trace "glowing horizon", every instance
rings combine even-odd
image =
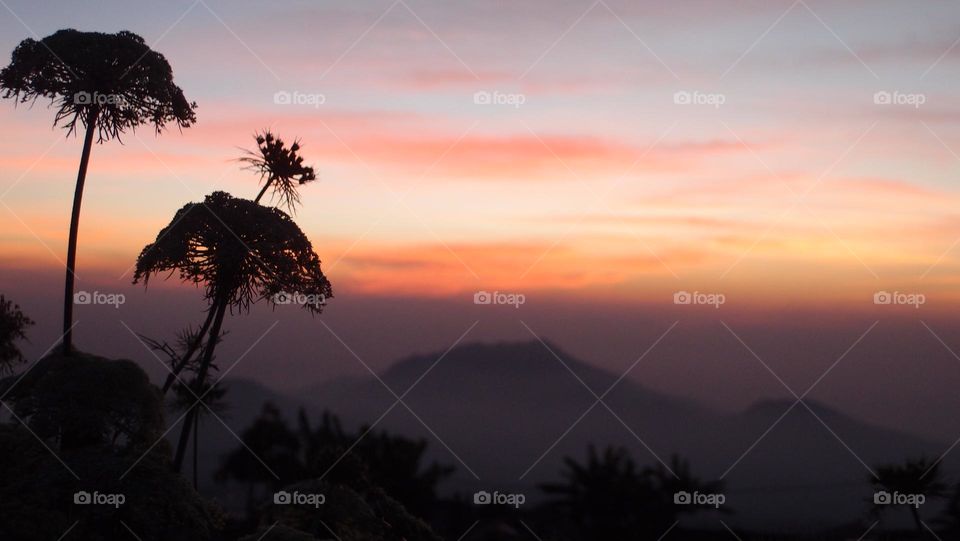
[[[398,293],[434,297],[479,290],[544,291],[597,299],[654,302],[677,290],[724,291],[761,306],[830,300],[854,304],[872,291],[897,288],[955,302],[960,195],[953,182],[960,146],[958,103],[950,94],[950,74],[958,65],[946,7],[915,10],[878,2],[870,30],[843,7],[821,2],[760,4],[727,18],[725,8],[695,1],[703,16],[678,18],[675,11],[645,3],[561,4],[544,24],[530,24],[542,14],[531,7],[513,6],[509,25],[500,28],[495,7],[480,4],[458,12],[422,3],[360,3],[347,7],[294,7],[270,9],[248,3],[226,12],[213,2],[151,7],[153,18],[122,16],[130,7],[107,6],[167,58],[188,98],[199,103],[197,126],[158,137],[146,130],[94,148],[81,219],[79,269],[91,269],[91,279],[116,280],[182,205],[218,189],[252,199],[258,188],[256,177],[235,161],[255,130],[269,127],[286,139],[298,138],[321,180],[306,187],[296,220],[312,240],[336,288],[373,295]],[[0,149],[2,269],[55,268],[62,261],[80,142],[51,127],[52,113],[43,101],[28,109],[4,99],[0,114],[6,128],[19,134]],[[0,48],[8,52],[33,31],[44,37],[67,23],[15,2],[23,20],[3,16]],[[120,31],[90,13],[90,29]],[[319,32],[313,51],[292,46]],[[910,24],[934,29],[912,38]]]

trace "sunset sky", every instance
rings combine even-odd
[[[747,303],[772,304],[789,300],[861,302],[883,287],[925,292],[931,299],[956,299],[960,198],[954,179],[960,160],[960,104],[952,92],[959,60],[957,7],[947,3],[849,2],[692,1],[669,3],[604,1],[443,3],[416,1],[262,3],[206,0],[137,5],[121,2],[64,2],[60,10],[12,0],[0,12],[0,49],[10,52],[23,37],[46,35],[67,25],[86,30],[134,30],[168,58],[187,97],[199,103],[197,126],[157,137],[147,129],[95,148],[84,201],[79,263],[81,276],[115,281],[181,205],[217,189],[253,198],[258,180],[235,161],[255,130],[269,127],[287,138],[299,137],[321,180],[305,188],[297,221],[312,238],[338,291],[446,296],[480,289],[520,291],[545,290],[601,298],[655,301],[679,289],[723,291]],[[1,151],[0,266],[22,268],[61,266],[80,142],[51,127],[53,113],[40,101],[31,109],[6,102],[0,113],[7,137]],[[317,95],[322,104],[276,104],[276,92]],[[922,97],[922,103],[876,104],[876,92]],[[476,91],[521,104],[475,104]],[[723,104],[674,103],[676,91],[709,101]]]
[[[676,320],[679,324],[634,377],[655,388],[734,408],[786,391],[751,355],[759,355],[794,388],[803,389],[850,353],[814,397],[878,422],[922,430],[951,442],[960,428],[953,414],[930,421],[931,411],[956,411],[960,328],[949,319],[960,302],[960,104],[955,85],[960,64],[960,4],[944,2],[709,1],[645,2],[610,0],[499,2],[444,2],[417,0],[263,2],[210,0],[155,2],[36,2],[0,0],[0,50],[5,56],[25,37],[43,38],[60,28],[137,33],[171,62],[177,83],[198,106],[196,126],[155,136],[148,128],[94,148],[82,207],[77,290],[126,293],[124,308],[81,306],[77,310],[79,346],[138,359],[155,377],[164,375],[133,333],[169,339],[186,324],[199,322],[204,305],[193,287],[157,281],[146,291],[129,283],[135,258],[182,205],[219,189],[252,199],[259,189],[257,178],[237,161],[257,130],[269,128],[287,139],[299,138],[320,180],[304,187],[296,220],[313,242],[337,295],[320,320],[290,310],[256,307],[252,317],[230,319],[231,337],[217,355],[251,357],[232,374],[288,390],[325,377],[379,370],[410,352],[442,351],[459,340],[546,339],[620,374]],[[51,126],[54,114],[43,101],[31,107],[0,100],[0,288],[39,321],[26,351],[38,356],[59,337],[62,267],[81,140]],[[726,305],[690,311],[672,301],[678,290],[724,294]],[[521,293],[528,301],[522,308],[474,306],[475,291]],[[923,308],[875,306],[877,291],[923,294]]]

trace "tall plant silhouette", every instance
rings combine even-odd
[[[263,186],[254,201],[259,203],[268,190],[272,187],[273,193],[271,200],[276,200],[277,206],[285,206],[291,213],[300,202],[298,186],[317,179],[313,167],[303,165],[303,157],[298,154],[301,147],[298,139],[290,147],[286,147],[283,141],[268,130],[254,135],[258,146],[257,151],[247,151],[240,161],[248,164],[249,168],[259,173]]]
[[[177,212],[170,224],[159,233],[155,242],[145,247],[137,260],[134,283],[143,281],[146,286],[151,274],[179,272],[181,280],[202,286],[213,315],[194,381],[196,395],[203,399],[205,383],[227,310],[245,312],[260,299],[274,304],[279,294],[292,291],[299,293],[314,301],[302,306],[312,313],[321,313],[325,300],[332,297],[331,285],[321,270],[321,263],[310,242],[289,215],[278,209],[268,207],[218,191],[206,197],[204,202],[187,204]],[[174,460],[174,468],[180,471],[191,426],[199,404],[198,400],[187,412]]]
[[[203,349],[204,329],[188,326],[179,332],[174,345],[140,335],[141,340],[153,350],[162,354],[168,358],[170,374],[168,380],[178,383],[173,388],[175,392],[171,405],[174,410],[186,412],[197,401],[201,407],[194,418],[193,459],[193,487],[198,488],[198,471],[200,422],[205,409],[217,416],[228,408],[224,398],[228,388],[218,384],[194,382],[192,378],[187,382],[179,375],[181,371],[189,372],[195,378],[199,365],[198,361],[192,358],[190,352],[196,347]],[[219,369],[213,358],[209,369],[216,371]],[[161,394],[165,394],[166,386]],[[200,389],[197,395],[195,389]],[[222,334],[218,341],[223,339]]]
[[[25,39],[13,50],[11,63],[0,72],[0,88],[5,98],[13,98],[19,103],[35,102],[39,98],[47,98],[57,110],[53,125],[62,125],[69,135],[83,129],[84,139],[74,196],[69,233],[64,294],[63,349],[69,355],[72,349],[72,315],[78,231],[82,197],[94,136],[98,143],[117,138],[127,131],[142,125],[152,125],[158,135],[168,123],[184,129],[195,122],[195,103],[188,102],[180,88],[173,83],[172,69],[164,57],[150,48],[139,35],[125,31],[113,34],[65,29],[39,40]]]
[[[221,416],[227,408],[225,397],[228,389],[220,383],[212,382],[201,383],[192,381],[176,385],[175,390],[174,408],[185,411],[194,405],[198,395],[201,402],[194,418],[192,460],[192,480],[194,489],[198,489],[200,434],[200,423],[205,410],[214,415]],[[199,392],[194,390],[199,388]]]
[[[282,140],[267,129],[254,136],[258,146],[256,151],[247,151],[240,161],[259,174],[263,187],[253,202],[258,203],[272,186],[273,192],[271,200],[293,212],[300,203],[298,187],[316,179],[314,168],[303,165],[303,159],[298,153],[301,147],[297,140],[288,149]],[[168,349],[167,344],[154,343],[155,349],[163,351],[171,358],[171,369],[162,388],[162,393],[166,394],[173,386],[182,370],[197,362],[194,356],[201,356],[202,343],[212,323],[215,313],[211,309],[203,323],[195,333],[191,332],[192,338],[185,341],[186,347],[182,348],[183,354]]]

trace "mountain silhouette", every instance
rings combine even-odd
[[[829,527],[863,514],[871,493],[868,467],[918,456],[937,457],[950,446],[859,421],[825,405],[805,400],[811,411],[794,400],[763,400],[736,414],[719,413],[692,400],[667,395],[573,357],[553,345],[534,341],[461,345],[449,351],[409,356],[377,376],[337,378],[305,389],[289,397],[254,383],[234,380],[230,383],[228,424],[238,433],[249,425],[264,400],[273,401],[292,423],[297,406],[303,404],[314,419],[326,408],[337,414],[348,428],[377,422],[376,428],[427,439],[429,458],[457,466],[456,474],[441,487],[443,492],[470,494],[478,490],[523,491],[531,503],[543,498],[536,485],[557,478],[563,456],[583,457],[588,444],[628,446],[639,463],[653,465],[677,453],[690,460],[695,475],[709,481],[727,473],[728,505],[738,512],[725,521],[755,527]],[[216,420],[208,420],[200,468],[212,468],[220,455],[239,444]],[[946,472],[957,470],[948,456]]]

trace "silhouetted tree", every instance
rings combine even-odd
[[[265,488],[272,490],[306,479],[322,479],[329,484],[347,487],[361,494],[381,490],[418,516],[425,516],[437,503],[436,484],[454,471],[453,467],[432,463],[426,466],[422,463],[427,444],[425,440],[415,440],[362,427],[355,433],[345,432],[337,416],[325,411],[317,427],[311,427],[304,410],[299,410],[297,430],[291,430],[274,405],[267,403],[261,414],[242,435],[243,445],[226,455],[216,476],[220,481],[235,480],[247,485],[248,509],[253,512],[258,489]]]
[[[277,206],[284,205],[292,213],[300,200],[298,190],[299,186],[316,179],[314,168],[303,165],[303,158],[297,154],[301,147],[298,139],[288,148],[283,141],[267,129],[254,136],[258,146],[257,151],[247,151],[247,155],[239,159],[247,164],[251,169],[259,173],[263,187],[255,199],[258,204],[268,189],[272,188],[271,201],[276,199]]]
[[[932,462],[924,458],[908,460],[901,464],[889,464],[876,467],[876,477],[870,475],[869,480],[876,490],[882,490],[892,494],[896,493],[904,495],[923,495],[927,499],[946,497],[947,485],[943,482],[938,462]],[[919,536],[924,537],[925,529],[916,505],[903,505],[909,510]],[[878,504],[874,499],[873,512],[878,514],[890,506],[882,503]]]
[[[17,345],[17,341],[26,339],[25,331],[27,327],[36,324],[20,310],[20,306],[0,295],[0,377],[6,373],[12,373],[15,365],[26,361]]]
[[[313,430],[305,413],[302,409],[299,414],[298,435],[303,442],[305,468],[313,476],[329,475],[333,480],[351,478],[351,464],[343,462],[344,455],[349,448],[351,455],[360,459],[371,484],[382,488],[392,497],[400,501],[405,507],[418,516],[427,516],[437,502],[436,486],[455,471],[453,467],[436,463],[424,464],[427,441],[423,439],[412,439],[382,431],[374,431],[367,425],[361,426],[355,434],[344,431],[338,418],[329,412],[324,412],[319,425]]]
[[[214,315],[195,380],[199,385],[205,382],[227,309],[247,312],[251,304],[260,300],[276,304],[277,295],[286,292],[297,292],[316,302],[303,303],[303,307],[312,313],[321,314],[325,300],[332,297],[332,289],[321,269],[320,260],[308,239],[287,214],[275,208],[264,207],[252,201],[236,198],[224,192],[214,192],[201,203],[189,203],[179,210],[169,225],[158,234],[156,241],[143,249],[137,261],[134,282],[144,281],[145,286],[152,274],[179,271],[181,280],[204,286],[205,296]],[[179,472],[197,405],[188,410],[174,459],[174,467]]]
[[[297,436],[287,425],[276,406],[268,402],[251,425],[240,434],[243,445],[225,456],[215,476],[219,481],[234,480],[246,485],[247,491],[247,507],[248,515],[253,516],[258,487],[265,487],[269,490],[275,490],[287,484],[298,481],[305,476],[300,458],[300,442]]]
[[[592,539],[613,539],[628,535],[637,535],[641,530],[640,518],[637,504],[648,499],[639,471],[625,448],[608,447],[600,455],[592,444],[588,449],[587,461],[583,464],[570,457],[564,457],[564,469],[561,474],[564,482],[541,485],[544,492],[557,498],[554,504],[568,513],[578,531]]]
[[[723,487],[718,483],[704,484],[691,475],[688,464],[677,456],[672,457],[672,473],[661,465],[654,468],[639,469],[624,447],[607,447],[600,454],[592,444],[588,449],[586,462],[582,464],[569,456],[563,459],[562,482],[540,485],[543,491],[555,499],[548,504],[570,520],[575,539],[598,539],[657,538],[671,526],[680,512],[696,512],[703,509],[693,506],[678,506],[674,504],[674,496],[678,491],[697,492],[719,492]]]
[[[164,57],[151,49],[140,36],[127,31],[111,34],[66,29],[39,40],[25,39],[13,50],[11,63],[0,72],[0,89],[4,89],[4,97],[16,99],[18,103],[34,102],[39,98],[48,98],[57,110],[53,125],[63,125],[69,135],[76,131],[79,123],[85,133],[73,204],[69,234],[64,298],[63,349],[69,356],[72,348],[72,316],[77,240],[82,196],[94,135],[98,135],[98,143],[114,138],[141,125],[151,124],[158,135],[169,122],[179,128],[188,127],[195,122],[195,104],[187,101],[180,88],[173,83],[172,69]]]

